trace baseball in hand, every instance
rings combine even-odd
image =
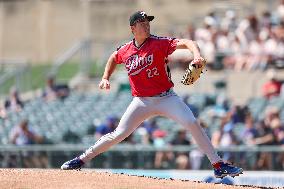
[[[108,80],[106,79],[102,79],[99,85],[100,90],[101,89],[105,89],[109,90],[110,88],[110,84]]]

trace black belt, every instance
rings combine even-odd
[[[165,96],[171,93],[172,92],[173,92],[172,88],[169,89],[156,95],[152,96],[153,97],[160,97]]]

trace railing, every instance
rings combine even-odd
[[[16,88],[20,91],[22,91],[30,89],[31,77],[30,79],[29,74],[25,74],[29,71],[29,66],[27,62],[27,60],[17,59],[4,59],[0,60],[0,70],[2,73],[0,77],[0,95],[4,95],[9,89],[6,89],[4,86],[7,82],[14,79],[13,83]]]
[[[83,39],[75,43],[70,47],[64,51],[56,58],[50,66],[48,66],[48,70],[40,74],[38,74],[38,76],[33,78],[33,85],[35,86],[39,86],[44,79],[45,81],[47,76],[51,76],[56,77],[61,66],[65,64],[75,56],[79,56],[79,68],[78,72],[81,74],[87,75],[90,71],[91,55],[91,40],[89,39]],[[60,78],[60,82],[68,83],[66,82],[68,82],[66,78]],[[58,81],[58,78],[55,79]]]
[[[89,147],[90,147],[90,145],[74,144],[57,144],[55,145],[26,145],[22,146],[12,145],[0,145],[0,152],[7,151],[15,152],[20,151],[51,151],[49,152],[56,151],[82,151]],[[137,145],[123,144],[119,144],[110,149],[109,151],[118,152],[130,152],[128,151],[137,152],[142,152],[140,151],[148,152],[165,151],[183,152],[187,152],[192,151],[192,150],[197,148],[197,147],[193,145],[189,146],[180,145],[172,146],[156,147],[151,145]],[[226,147],[222,147],[216,148],[217,151],[224,152],[279,152],[284,152],[284,146],[277,146],[279,145],[271,146],[252,146],[240,145],[238,146]]]
[[[184,152],[188,153],[197,148],[194,146],[184,146],[164,147],[158,148],[153,146],[120,144],[115,146],[108,151],[96,157],[96,161],[89,162],[85,167],[94,168],[143,168],[150,169],[154,168],[155,154],[158,152],[174,152],[172,153]],[[75,145],[59,144],[57,145],[40,145],[20,146],[8,145],[0,146],[0,158],[1,159],[0,167],[11,167],[9,162],[14,159],[14,167],[25,167],[24,160],[32,158],[40,158],[44,157],[48,163],[42,167],[57,168],[65,161],[79,155],[91,145]],[[234,162],[248,170],[253,168],[252,163],[255,164],[258,159],[258,155],[261,153],[266,153],[271,155],[270,164],[271,164],[269,169],[274,170],[281,170],[283,165],[279,161],[279,157],[283,159],[284,150],[284,146],[233,146],[235,147],[217,148],[217,151],[222,155],[225,153],[231,153]],[[203,155],[202,160],[201,169],[210,169],[211,166],[207,158]],[[41,167],[41,165],[33,165],[33,167]],[[174,168],[173,164],[168,168]]]
[[[84,74],[88,74],[90,70],[91,50],[91,40],[89,39],[84,39],[82,40],[77,42],[63,53],[58,57],[56,58],[50,71],[50,75],[56,75],[58,71],[59,68],[74,56],[80,53],[80,73]]]

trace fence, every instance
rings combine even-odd
[[[27,62],[26,60],[18,59],[1,59],[0,62],[0,74],[1,72],[0,81],[0,96],[2,96],[8,92],[10,88],[11,83],[14,83],[14,86],[20,91],[25,91],[30,89],[31,87],[30,67]]]
[[[92,43],[90,39],[83,39],[75,43],[69,48],[62,53],[61,55],[56,58],[51,69],[50,74],[52,75],[56,75],[58,71],[59,68],[74,56],[79,53],[80,55],[80,65],[79,72],[82,74],[88,75],[90,71],[91,53],[91,43]]]
[[[0,146],[0,167],[36,167],[55,168],[59,168],[63,162],[80,154],[90,146],[88,145],[79,145],[62,144],[58,145],[38,145],[20,146],[8,145]],[[108,151],[96,157],[94,161],[87,163],[85,167],[92,168],[120,168],[143,169],[154,169],[154,161],[156,152],[172,152],[176,153],[181,152],[191,152],[197,148],[194,146],[186,146],[164,147],[158,148],[153,146],[137,145],[120,144],[115,146]],[[223,156],[227,153],[231,153],[234,162],[248,170],[253,169],[250,164],[257,160],[260,154],[271,154],[270,165],[270,170],[283,170],[284,146],[255,146],[251,147],[245,146],[234,146],[236,147],[218,148],[217,151]],[[205,155],[202,159],[202,163],[200,169],[211,169],[211,166]],[[168,167],[163,167],[169,169],[174,169],[175,165],[170,163]],[[27,164],[28,161],[33,164]]]

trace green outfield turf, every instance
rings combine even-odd
[[[45,85],[45,81],[51,68],[51,64],[34,64],[21,76],[20,85],[20,91],[26,91],[33,90],[44,87]],[[79,63],[75,62],[68,62],[61,66],[58,71],[56,78],[57,81],[60,82],[66,83],[80,71]],[[3,95],[4,94],[8,94],[9,90],[12,86],[16,85],[16,82],[15,77],[11,77],[11,78],[7,80],[2,84],[1,85],[0,93]],[[103,70],[103,65],[98,65],[94,60],[91,64],[90,74],[90,77],[95,77],[100,76]],[[0,70],[1,75],[5,73],[5,71],[4,70]]]

